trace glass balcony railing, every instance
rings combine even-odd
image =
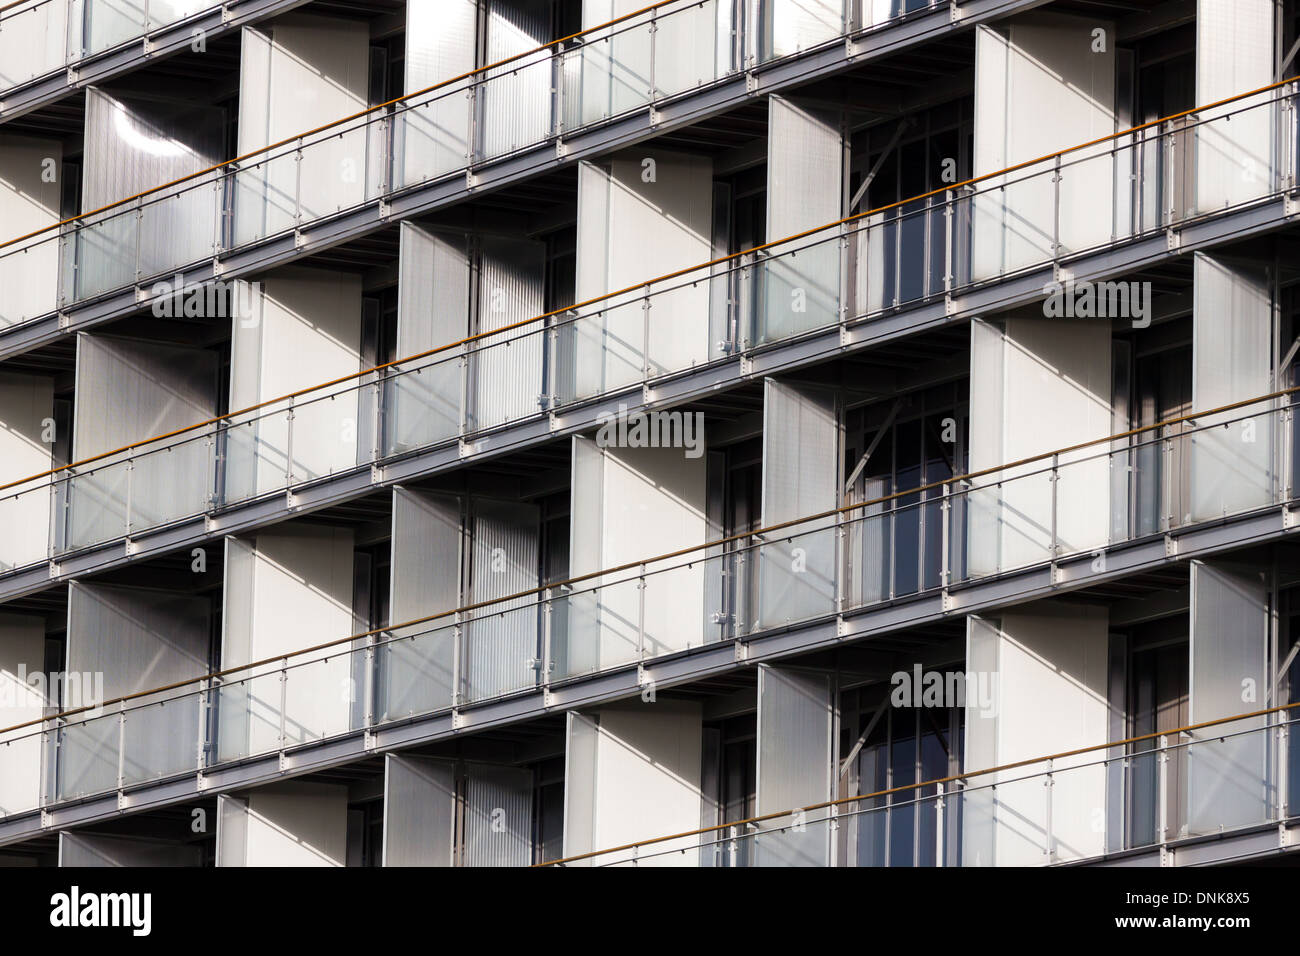
[[[47,781],[47,802],[81,797],[230,761],[285,750],[386,723],[439,713],[782,627],[822,619],[1052,561],[1292,500],[1290,462],[1297,425],[1286,392],[1222,409],[1213,409],[1092,445],[847,506],[722,543],[703,542],[694,550],[604,570],[539,590],[338,640],[312,651],[230,670],[174,690],[108,703],[102,714],[81,711],[0,730],[0,756],[24,764],[33,781]],[[126,477],[93,482],[92,514],[100,512],[105,489],[126,486],[126,522],[131,521],[135,469],[129,461]],[[297,467],[292,439],[298,408],[290,407],[284,456],[274,459],[273,476]],[[221,431],[193,439],[205,455],[230,444]],[[1208,503],[1204,510],[1170,507],[1170,500],[1189,493]],[[161,508],[159,490],[171,479],[155,476],[147,507]],[[1236,445],[1245,435],[1266,454],[1243,453]],[[40,788],[33,782],[29,799],[39,801]],[[80,485],[67,502],[74,513]],[[1073,525],[1058,520],[1069,511]]]
[[[734,353],[871,318],[958,288],[952,276],[966,273],[962,288],[1006,274],[1008,255],[979,265],[960,256],[992,221],[995,236],[1005,234],[1006,190],[1041,181],[1063,202],[1073,176],[1108,182],[1115,168],[1139,168],[1166,137],[1166,122],[1118,139],[1106,153],[1063,154],[965,190],[949,190],[625,289],[441,349],[435,349],[291,398],[277,399],[206,424],[40,476],[0,486],[0,513],[12,515],[23,532],[0,542],[0,573],[356,469],[477,436],[710,365]],[[1044,560],[1051,550],[1087,549],[1155,530],[1170,515],[1212,516],[1237,500],[1266,504],[1276,487],[1268,443],[1253,444],[1246,456],[1209,431],[1186,449],[1189,478],[1159,490],[1170,468],[1150,443],[1122,451],[1122,462],[1065,456],[1057,477],[1044,477],[1041,467],[1008,469],[994,481],[956,489],[949,505],[966,515],[952,530],[952,542],[965,542],[968,528],[981,545],[949,556],[950,583]],[[1295,95],[1289,88],[1252,103],[1179,130],[1177,138],[1213,143],[1214,164],[1225,146],[1215,124],[1247,128],[1245,118],[1263,113],[1289,124],[1295,110],[1278,111],[1278,103]],[[1100,482],[1109,484],[1118,527],[1088,525],[1054,510],[1056,497],[1095,494]],[[1042,208],[1045,248],[1063,246],[1058,212],[1051,202]],[[1212,473],[1230,461],[1250,470],[1233,490],[1213,486]],[[1087,241],[1111,242],[1112,213],[1105,211],[1104,235],[1071,236],[1073,250],[1085,251]],[[1040,236],[1023,207],[1016,236]],[[1124,208],[1137,209],[1147,182],[1138,178]],[[932,501],[920,506],[927,528],[937,528]],[[879,533],[894,541],[900,518]],[[1085,172],[1096,165],[1109,170],[1103,178]],[[883,585],[863,578],[866,593]],[[1137,234],[1139,216],[1125,220]],[[933,534],[925,550],[938,552]],[[1292,159],[1270,167],[1291,169]],[[927,564],[924,580],[937,580]]]
[[[1234,833],[1275,824],[1300,814],[1293,795],[1300,761],[1286,745],[1297,722],[1292,704],[1261,715],[1232,718],[1060,756],[1020,762],[1004,768],[981,768],[959,775],[762,816],[547,863],[542,865],[616,866],[663,865],[721,867],[816,866],[927,867],[1030,866],[1080,862],[1133,851],[1150,850],[1196,836],[1230,837]]]
[[[34,235],[0,244],[0,328],[22,324],[116,290],[169,278],[178,271],[427,182],[465,175],[466,171],[714,83],[737,73],[761,38],[736,29],[730,4],[716,0],[670,1],[380,107],[127,201],[87,213]],[[844,35],[844,19],[834,2],[815,16],[793,0],[765,0],[766,22],[816,22],[788,49],[780,43],[759,59],[793,55]],[[115,26],[103,27],[110,34],[167,11],[189,10],[192,4],[143,0],[84,0]],[[874,30],[936,3],[871,5],[871,16],[857,16],[854,31]]]

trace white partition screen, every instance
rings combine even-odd
[[[1264,697],[1268,684],[1267,654],[1270,608],[1263,571],[1228,563],[1196,560],[1191,563],[1190,718],[1194,724],[1257,710],[1271,702]],[[1267,771],[1268,741],[1259,729],[1265,725],[1264,718],[1251,718],[1192,733],[1188,754],[1188,829],[1191,834],[1216,833],[1223,829],[1266,822],[1269,814]]]
[[[1211,409],[1266,394],[1273,388],[1272,360],[1274,323],[1270,280],[1264,269],[1196,253],[1194,259],[1193,349],[1193,409]],[[1195,424],[1205,429],[1194,434],[1191,444],[1191,513],[1184,520],[1209,520],[1272,502],[1275,481],[1272,434],[1275,429],[1273,416],[1251,414],[1268,408],[1262,404],[1211,416],[1199,416]]]
[[[843,119],[838,113],[812,107],[795,100],[774,96],[769,99],[768,182],[766,236],[770,242],[836,221],[842,217],[842,189],[846,159]],[[815,237],[772,249],[772,256],[755,273],[761,285],[755,340],[761,344],[839,321],[840,245],[833,232],[823,234],[829,241],[808,245]]]
[[[383,865],[387,867],[418,866],[451,866],[453,862],[453,846],[456,811],[455,767],[453,762],[421,757],[388,754],[385,761],[385,785],[383,829]]]
[[[395,487],[393,501],[390,616],[394,625],[455,609],[461,604],[462,505],[459,498]],[[455,702],[456,618],[450,615],[434,621],[393,630],[396,640],[386,642],[379,652],[380,670],[380,714],[389,719],[448,708]]]
[[[832,677],[826,673],[759,664],[756,811],[758,815],[796,810],[832,799],[834,772],[834,713]],[[830,864],[830,826],[824,821],[831,811],[825,808],[776,819],[766,826],[774,831],[757,837],[755,849],[759,866],[822,866]]]
[[[767,378],[765,382],[763,446],[762,525],[766,527],[835,509],[838,500],[839,426],[834,397],[828,392]],[[770,627],[835,611],[836,596],[836,534],[833,517],[800,525],[764,536],[766,543],[759,549],[760,575],[759,627]]]
[[[98,697],[98,702],[195,678],[209,671],[211,605],[208,598],[74,581],[69,587],[67,671],[81,677],[83,697]],[[60,740],[59,794],[66,797],[115,789],[119,773],[127,785],[194,770],[199,764],[201,706],[196,683],[187,694],[154,694],[134,700],[124,719],[119,752],[117,720],[110,715],[69,725]],[[93,675],[93,691],[85,690]]]
[[[1271,91],[1198,113],[1201,124],[1195,129],[1197,212],[1210,213],[1266,194],[1273,186],[1276,105],[1266,105],[1278,92]],[[1198,0],[1196,7],[1196,103],[1212,103],[1272,84],[1277,78],[1274,73],[1276,8],[1272,0]]]
[[[464,866],[529,866],[532,862],[532,825],[533,771],[523,768],[470,763],[466,769],[465,844]]]

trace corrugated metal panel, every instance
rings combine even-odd
[[[7,703],[4,709],[5,726],[13,726],[44,717],[49,699],[45,690],[32,685],[25,675],[44,672],[46,625],[43,617],[0,613],[0,694],[4,694]],[[0,734],[5,772],[0,775],[0,812],[7,815],[35,810],[42,803],[43,736],[38,725]]]
[[[216,413],[217,357],[212,351],[141,341],[82,334],[78,336],[78,364],[74,425],[73,458],[86,458],[211,418]],[[211,491],[213,456],[206,429],[186,434],[183,444],[173,440],[136,448],[130,476],[130,510],[127,514],[127,469],[122,455],[95,462],[95,469],[72,482],[69,547],[89,543],[124,533],[127,520],[136,529],[154,526],[203,511]]]
[[[391,575],[391,619],[395,624],[452,609],[460,605],[461,506],[458,498],[394,488]],[[449,618],[393,632],[397,635],[421,635],[387,644],[380,652],[380,714],[393,718],[451,707],[453,702],[455,655],[454,619]]]
[[[833,509],[838,501],[838,425],[834,398],[824,392],[767,378],[765,384],[762,513],[764,527]],[[760,550],[760,625],[765,627],[833,611],[836,592],[836,547],[832,520],[801,524],[791,532],[814,532],[766,544]]]
[[[451,866],[456,807],[454,764],[448,761],[419,757],[402,757],[388,753],[385,762],[383,837],[383,865],[387,867],[420,866]]]
[[[757,814],[767,814],[823,802],[832,798],[833,744],[833,718],[832,681],[828,674],[759,664],[756,792]],[[829,832],[825,824],[804,820],[805,832],[790,831],[773,837],[760,837],[756,848],[761,865],[826,865],[829,861]],[[790,826],[792,819],[784,817],[773,824]],[[816,818],[823,812],[813,811],[809,816]]]
[[[137,589],[73,582],[69,590],[67,671],[83,675],[102,675],[104,700],[196,677],[208,671],[210,607],[206,599]],[[194,694],[161,705],[167,694],[140,698],[126,714],[122,776],[130,784],[197,767],[199,705]],[[113,789],[118,767],[96,759],[91,767],[82,766],[77,754],[66,752],[60,775],[68,793]],[[117,714],[106,714],[99,722],[117,731]]]
[[[783,97],[769,98],[769,137],[767,235],[769,242],[835,221],[841,217],[843,172],[845,157],[840,117],[828,111],[813,109]],[[761,270],[762,289],[756,334],[757,341],[770,341],[839,321],[840,243],[827,234],[776,247]],[[815,238],[827,238],[831,241],[810,244]]]
[[[1273,187],[1273,144],[1275,107],[1264,105],[1276,94],[1272,91],[1197,114],[1202,123],[1196,130],[1196,182],[1197,212],[1212,212],[1260,196]],[[1275,43],[1275,4],[1269,0],[1198,0],[1196,23],[1196,103],[1209,103],[1268,86],[1274,81]]]
[[[1270,613],[1268,590],[1261,570],[1229,564],[1197,560],[1191,564],[1190,719],[1193,724],[1223,718],[1271,703],[1259,689],[1270,687],[1267,666]],[[1188,830],[1193,835],[1215,833],[1268,820],[1271,789],[1267,780],[1268,739],[1260,732],[1213,741],[1200,734],[1193,735],[1195,741],[1188,749]],[[1263,717],[1220,725],[1214,733],[1239,734],[1265,726]],[[1253,687],[1257,696],[1248,696]]]
[[[975,781],[975,788],[959,796],[962,825],[962,864],[968,866],[994,866],[996,849],[995,792],[990,786],[997,782],[996,775],[989,775]],[[998,714],[980,714],[978,702],[967,698],[964,749],[962,766],[975,769],[992,767],[998,765]],[[966,652],[967,674],[976,675],[1000,675],[1000,621],[996,618],[984,618],[971,615],[967,619]]]
[[[500,603],[476,612],[473,620],[466,625],[466,654],[465,689],[468,700],[479,700],[534,686],[539,672],[534,664],[539,660],[537,597],[533,596]],[[471,602],[489,601],[538,587],[540,516],[536,505],[487,499],[474,499]]]
[[[1266,270],[1197,253],[1194,257],[1193,355],[1193,408],[1213,408],[1268,393],[1273,387],[1273,309],[1270,283]],[[1191,440],[1191,515],[1174,517],[1207,520],[1269,503],[1273,498],[1273,417],[1267,414],[1239,421],[1244,409],[1222,415],[1197,417],[1197,425],[1204,428],[1222,422],[1227,426],[1196,432]]]
[[[514,61],[485,75],[480,91],[481,152],[482,158],[492,158],[542,141],[551,131],[551,94],[553,66],[550,50],[546,50]],[[551,6],[548,0],[489,0],[487,6],[485,63],[493,63],[537,48],[551,39]]]
[[[470,368],[476,400],[471,429],[490,427],[535,414],[542,409],[545,328],[541,322],[477,340],[470,358]],[[536,316],[544,311],[545,244],[538,242],[484,237],[481,243],[481,261],[478,273],[478,332],[487,332]]]
[[[468,165],[470,105],[466,82],[444,87],[420,99],[417,107],[399,113],[394,178],[402,185],[437,177]],[[407,4],[405,75],[405,92],[410,94],[471,71],[476,67],[477,29],[477,4],[472,0],[413,0]]]
[[[465,338],[469,327],[470,271],[465,236],[429,233],[410,223],[402,223],[400,243],[397,354],[399,358],[447,345]],[[457,351],[449,350],[437,355],[403,364],[388,385],[386,444],[391,454],[456,437],[462,420],[463,369]]]
[[[82,210],[92,210],[209,167],[224,159],[225,110],[219,108],[118,98],[93,87],[87,91]],[[78,247],[78,282],[86,291],[120,282],[123,267],[132,271],[125,281],[134,281],[136,268],[145,276],[168,273],[176,267],[211,255],[215,239],[217,199],[208,176],[152,196],[140,209],[138,224],[134,209],[124,214],[119,209],[107,215],[110,220],[97,230],[92,228]],[[120,234],[127,241],[119,245],[102,246],[97,232]]]
[[[533,773],[525,768],[470,764],[466,767],[465,845],[463,864],[467,866],[527,866],[532,863],[532,819]]]

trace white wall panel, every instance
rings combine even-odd
[[[1272,389],[1273,311],[1270,278],[1263,268],[1196,253],[1194,259],[1193,348],[1193,408],[1198,410],[1215,408],[1268,393]],[[1266,403],[1214,416],[1197,417],[1197,426],[1211,426],[1221,421],[1228,425],[1195,434],[1192,440],[1191,481],[1191,520],[1206,520],[1271,502],[1274,482],[1272,433],[1275,428],[1272,415],[1243,416],[1269,408]]]
[[[977,471],[1112,434],[1110,323],[1093,320],[1044,319],[1028,315],[1008,318],[1001,323],[972,322],[971,413],[971,470]],[[974,479],[977,490],[968,496],[970,573],[983,574],[1051,559],[1053,524],[1051,458]],[[1109,467],[1102,444],[1060,456],[1055,529],[1061,554],[1103,547],[1109,540]]]
[[[51,72],[62,69],[67,59],[68,18],[69,0],[28,0],[4,11],[0,21],[0,90],[5,90]]]
[[[353,595],[353,535],[350,529],[295,523],[246,537],[227,539],[226,612],[223,616],[222,668],[230,668],[354,634]],[[222,695],[220,742],[223,757],[278,749],[282,693],[284,734],[288,745],[329,736],[351,729],[352,696],[361,692],[353,686],[350,656],[342,648],[291,658],[287,684],[281,691],[279,666],[271,665],[248,669],[229,681]]]
[[[203,864],[202,848],[196,845],[177,844],[142,838],[92,833],[75,833],[64,831],[59,833],[58,861],[60,867],[197,867]]]
[[[576,294],[579,302],[644,282],[648,279],[707,261],[712,254],[712,164],[708,158],[657,150],[639,150],[610,158],[607,164],[580,163],[579,180]],[[709,283],[700,281],[653,295],[649,312],[644,312],[642,299],[623,296],[579,310],[584,317],[573,326],[576,398],[639,381],[647,367],[651,375],[686,369],[709,359]]]
[[[687,459],[680,448],[600,448],[595,441],[577,436],[574,440],[570,571],[579,575],[705,542],[708,529],[706,514],[706,456]],[[561,671],[568,674],[595,670],[637,658],[640,626],[644,621],[644,652],[648,657],[701,645],[706,637],[704,603],[706,566],[698,565],[646,576],[645,601],[636,581],[625,571],[581,583],[568,602],[568,634]]]
[[[292,782],[272,785],[249,792],[241,797],[219,796],[218,836],[218,866],[279,867],[341,867],[345,865],[347,825],[347,787],[334,785]]]
[[[295,14],[262,26],[243,28],[239,116],[239,151],[242,155],[366,109],[368,98],[369,66],[369,32],[364,22]],[[349,125],[304,150],[300,163],[292,154],[258,167],[246,164],[240,176],[236,226],[241,239],[256,238],[291,226],[298,211],[306,221],[360,203],[367,195],[367,184],[378,182],[377,170],[367,170],[369,136],[378,136],[378,128]]]
[[[60,141],[39,139],[0,133],[0,220],[6,224],[6,233],[12,237],[28,234],[53,225],[60,220],[63,152]],[[50,230],[45,241],[26,245],[26,251],[20,252],[11,247],[0,254],[0,329],[53,311],[57,304],[59,273],[59,244],[56,230]]]
[[[833,682],[829,674],[760,664],[758,686],[756,813],[761,815],[806,807],[832,799],[834,728]],[[804,818],[778,818],[768,826],[775,828],[795,826],[788,830],[758,837],[755,860],[762,866],[823,866],[829,864],[830,832],[827,824],[816,822],[830,813],[825,809],[812,811]]]
[[[452,762],[415,756],[401,756],[391,753],[386,756],[385,769],[383,848],[383,865],[387,867],[410,866],[452,866],[453,848],[456,807],[455,767]]]
[[[393,501],[393,523],[390,592],[390,617],[394,625],[453,610],[461,605],[462,507],[459,498],[395,487]],[[388,643],[378,654],[381,665],[381,714],[393,718],[452,707],[455,690],[455,617],[449,616],[435,621],[395,630],[396,636],[418,636]]]
[[[47,423],[52,425],[53,407],[53,382],[49,378],[11,373],[0,373],[0,485],[46,472],[53,466],[52,443],[45,441]],[[0,570],[21,566],[48,557],[52,494],[42,479],[0,491],[0,526],[6,530],[0,538]]]
[[[1110,711],[1107,692],[1109,641],[1106,610],[1099,608],[1042,602],[992,619],[968,618],[968,670],[973,676],[966,693],[966,768],[971,771],[1106,742]],[[966,797],[965,864],[970,865],[1036,865],[1046,862],[1045,852],[1049,847],[1048,794],[1042,777],[1032,776],[1048,767],[1034,765],[972,779],[973,788],[998,783],[997,791],[979,790]],[[1106,772],[1090,753],[1055,761],[1049,844],[1055,861],[1067,861],[1105,852]],[[989,691],[993,700],[977,699]]]
[[[1195,561],[1191,563],[1190,720],[1194,724],[1261,709],[1273,702],[1264,696],[1269,684],[1267,662],[1270,616],[1268,593],[1262,570],[1223,562]],[[1194,743],[1188,748],[1188,830],[1195,836],[1266,821],[1269,808],[1270,788],[1266,778],[1269,743],[1262,733],[1245,733],[1265,726],[1263,717],[1233,722],[1188,735]],[[1243,734],[1215,741],[1217,735]]]
[[[361,280],[357,275],[309,269],[285,269],[259,280],[252,318],[233,318],[230,407],[237,411],[311,386],[355,374],[361,370]],[[287,402],[279,402],[235,418],[228,433],[227,498],[236,500],[284,487],[288,471],[297,482],[352,468],[369,456],[369,449],[358,449],[357,436],[366,432],[357,421],[364,404],[359,401],[357,378],[301,396],[293,402],[293,424],[290,430]]]
[[[0,726],[9,727],[42,717],[47,700],[45,690],[31,683],[28,675],[45,673],[45,623],[41,617],[0,613],[0,699],[5,703],[0,708]],[[0,755],[5,771],[0,777],[0,816],[31,810],[38,806],[41,796],[43,751],[39,725],[0,735]]]
[[[839,428],[834,396],[826,392],[769,378],[765,380],[764,399],[762,525],[766,527],[834,509],[838,504]],[[822,519],[764,536],[768,542],[759,550],[760,576],[759,627],[769,627],[834,611],[836,590],[836,542],[833,519]]]
[[[696,702],[660,701],[648,704],[637,703],[613,705],[582,715],[570,714],[566,774],[565,856],[697,828],[701,819],[702,711]],[[698,861],[697,837],[657,844],[645,852],[676,851],[641,861],[638,865],[667,866],[696,866]],[[598,865],[630,859],[630,853],[604,855],[594,862]]]
[[[1273,91],[1197,114],[1202,123],[1196,130],[1196,195],[1198,212],[1212,212],[1265,194],[1273,185],[1273,137],[1275,106],[1263,105],[1277,94]],[[1275,79],[1275,4],[1270,0],[1198,0],[1196,23],[1196,104],[1211,103],[1270,85]]]
[[[1115,26],[1109,21],[1035,12],[996,26],[976,27],[976,68],[975,175],[982,176],[1078,143],[1109,135],[1115,131]],[[977,280],[1051,258],[1055,231],[1055,193],[1050,164],[1044,164],[1045,173],[1026,178],[1038,166],[979,183],[974,208],[973,275]],[[1112,239],[1114,211],[1114,169],[1107,142],[1096,147],[1071,153],[1060,183],[1060,242],[1063,252],[1077,251]],[[1105,52],[1093,52],[1093,30],[1105,30]]]

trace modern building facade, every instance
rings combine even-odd
[[[1300,198],[1300,7],[1292,0],[667,0],[656,5],[568,0],[25,1],[0,8],[0,865],[858,866],[1186,865],[1286,855],[1300,838],[1300,759],[1289,730],[1300,714],[1300,553],[1295,547],[1300,321],[1294,218]]]

